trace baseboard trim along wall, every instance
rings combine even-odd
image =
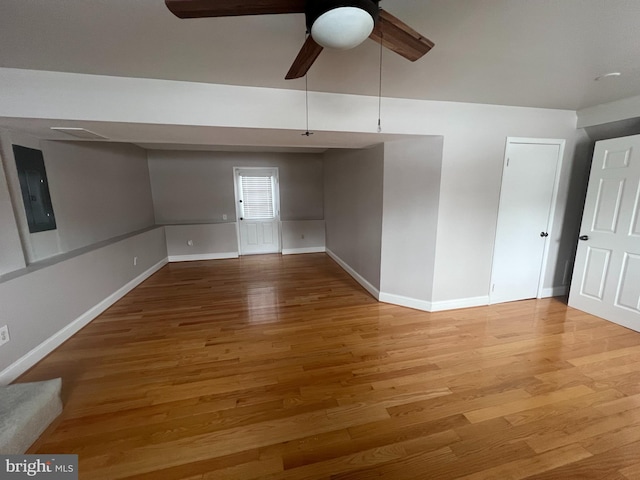
[[[392,304],[415,309],[423,311],[432,312],[432,303],[428,301],[412,298],[394,294],[390,294],[385,292],[380,292],[379,301],[386,303]]]
[[[88,310],[83,314],[3,370],[0,374],[0,385],[7,385],[24,373],[37,363],[43,359],[85,326],[132,290],[167,264],[167,259],[165,258],[132,280],[100,302]]]
[[[489,296],[476,297],[452,300],[436,302],[431,302],[389,293],[381,292],[379,300],[383,302],[424,311],[429,312],[434,312],[459,309],[481,306],[485,306],[489,304]]]
[[[569,286],[557,286],[559,287],[554,287],[542,289],[540,298],[556,297],[560,297],[568,295],[569,290]]]
[[[432,302],[432,312],[469,308],[481,306],[485,306],[489,305],[489,296],[487,295],[485,296],[473,297],[458,299],[444,301]]]
[[[326,253],[326,247],[308,247],[306,248],[298,248],[282,249],[282,255],[307,254],[312,253]]]
[[[167,260],[171,263],[178,262],[197,261],[208,260],[231,259],[240,257],[238,252],[225,252],[221,253],[202,254],[186,255],[170,255]]]
[[[489,305],[489,296],[484,296],[467,298],[435,302],[431,302],[389,293],[381,292],[372,285],[332,251],[327,248],[325,253],[329,256],[375,298],[381,302],[387,303],[429,312],[433,312],[466,308]]]
[[[352,268],[332,251],[326,248],[326,254],[330,257],[342,268],[351,276],[377,300],[379,300],[380,294],[379,290],[377,289],[369,282]]]

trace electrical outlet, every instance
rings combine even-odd
[[[138,258],[139,257],[135,256],[133,258],[133,265],[136,266],[137,264]]]
[[[222,220],[225,221],[226,221],[228,217],[227,218],[227,214],[223,214],[222,216]]]
[[[0,328],[0,345],[2,345],[9,342],[10,340],[9,334],[8,327],[9,326],[5,325],[1,327]]]
[[[194,242],[193,244],[193,240],[188,240],[187,243],[188,246],[193,246]]]

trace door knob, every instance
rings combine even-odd
[[[540,235],[540,237],[547,237],[550,235],[546,232],[541,232]]]
[[[243,217],[240,217],[241,222],[243,219]]]
[[[587,235],[583,235],[579,237],[579,240],[583,241],[587,241],[589,240],[589,236]]]

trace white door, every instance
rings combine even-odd
[[[640,332],[640,135],[603,141],[596,143],[582,222],[568,305],[636,330]]]
[[[540,293],[553,210],[558,172],[563,152],[564,140],[544,140],[508,139],[506,150],[500,199],[493,263],[490,296],[490,304],[540,297]]]
[[[280,235],[278,168],[234,168],[235,185],[240,255],[280,253]]]

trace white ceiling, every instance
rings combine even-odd
[[[640,94],[640,0],[384,0],[380,5],[435,42],[435,48],[415,64],[385,50],[383,96],[569,109],[573,110]],[[304,89],[304,79],[287,82],[283,78],[305,37],[304,15],[290,15],[184,20],[177,19],[165,9],[164,0],[0,0],[0,66],[18,68],[283,88]],[[378,92],[378,46],[371,40],[351,51],[324,51],[308,75],[309,89],[319,91],[374,95]],[[623,76],[595,82],[594,77],[614,70]]]

